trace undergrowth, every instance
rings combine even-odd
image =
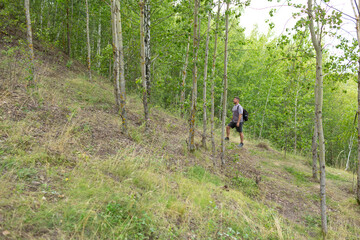
[[[120,118],[114,110],[112,85],[96,79],[92,82],[80,75],[70,74],[61,78],[40,77],[37,94],[19,90],[13,93],[9,87],[0,100],[7,103],[0,106],[0,232],[5,239],[224,239],[300,239],[317,238],[319,234],[308,235],[308,226],[318,225],[319,219],[312,214],[306,214],[303,225],[289,221],[266,201],[266,180],[270,176],[263,176],[264,183],[259,183],[234,168],[214,168],[212,159],[208,151],[199,147],[194,154],[187,151],[186,139],[186,122],[178,116],[156,106],[152,110],[152,123],[154,127],[149,134],[145,134],[142,122],[141,100],[134,96],[128,96],[129,136],[124,136],[120,131]],[[276,176],[278,170],[291,176],[299,187],[311,187],[309,176],[301,169],[281,165],[287,161],[271,149],[268,144],[257,144],[257,148],[250,148],[238,153],[235,159],[228,159],[229,165],[235,166],[246,157],[268,158],[261,167],[262,175],[268,172]],[[334,239],[357,238],[357,224],[354,201],[343,200],[337,207],[333,201],[331,207],[339,209],[350,219],[345,223],[331,226],[329,235]],[[350,178],[330,173],[327,178],[344,183]],[[227,151],[238,151],[234,143],[229,143]],[[56,71],[49,65],[45,70]],[[312,195],[309,199],[313,201],[318,200]],[[315,231],[313,226],[310,231]]]

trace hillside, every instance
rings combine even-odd
[[[192,154],[186,150],[187,122],[176,113],[153,106],[151,112],[151,130],[149,134],[144,133],[141,99],[135,95],[129,95],[127,101],[129,124],[129,137],[120,132],[120,120],[114,109],[113,86],[108,80],[98,77],[91,83],[85,76],[84,67],[75,62],[71,64],[66,56],[55,50],[49,50],[38,57],[39,81],[37,89],[25,89],[26,59],[21,53],[21,46],[11,45],[3,48],[0,57],[0,74],[1,78],[0,99],[0,227],[1,239],[320,239],[319,184],[311,179],[310,159],[298,156],[284,155],[271,147],[270,143],[247,139],[244,149],[237,149],[234,132],[226,148],[226,166],[220,167],[218,158],[214,167],[209,150],[199,148]],[[329,224],[329,239],[360,239],[360,210],[354,198],[354,177],[350,173],[327,167],[327,184]],[[196,142],[200,144],[200,132],[196,132]]]

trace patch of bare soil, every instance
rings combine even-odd
[[[85,147],[90,155],[94,155],[103,156],[112,155],[116,154],[116,152],[134,142],[131,139],[123,134],[121,130],[120,117],[118,122],[111,120],[112,115],[101,110],[97,110],[93,109],[92,111],[81,111],[77,117],[78,121],[77,124],[78,128],[77,131],[81,132],[80,137],[81,144]]]
[[[27,94],[25,88],[19,84],[13,91],[9,91],[5,89],[0,88],[0,109],[2,110],[3,114],[2,113],[3,120],[8,120],[18,121],[24,119],[27,114],[27,112],[37,110],[39,106],[38,102]]]

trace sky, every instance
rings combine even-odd
[[[245,27],[245,33],[248,37],[256,24],[258,27],[258,31],[263,33],[267,33],[269,28],[269,24],[265,22],[267,18],[268,19],[275,24],[274,32],[276,36],[286,32],[285,31],[286,28],[292,28],[297,21],[292,18],[292,14],[296,9],[287,5],[285,0],[281,0],[278,2],[275,0],[272,2],[268,2],[268,0],[252,0],[250,6],[248,6],[243,14],[240,18],[240,22],[241,26]],[[354,16],[350,0],[330,0],[329,5],[351,16]],[[355,32],[355,23],[351,21],[349,17],[344,16],[343,30],[338,33],[350,38],[356,37]],[[270,17],[269,12],[272,8],[276,9],[276,14],[275,12],[274,17]],[[296,0],[297,3],[307,4],[307,0]]]

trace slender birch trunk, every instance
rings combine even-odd
[[[143,90],[142,88],[143,94],[143,99],[144,115],[145,127],[145,131],[149,130],[148,122],[149,123],[148,119],[149,117],[148,105],[147,86],[146,76],[145,55],[145,12],[144,14],[145,8],[145,0],[143,0],[139,2],[140,10],[140,38],[141,54],[140,60],[141,70],[142,82]]]
[[[194,141],[195,133],[195,117],[196,113],[197,91],[197,72],[198,50],[198,46],[199,48],[198,41],[199,43],[198,34],[198,14],[199,0],[194,0],[194,22],[193,43],[193,82],[192,91],[191,104],[191,108],[189,122],[189,151],[191,152],[195,151],[195,145]]]
[[[349,168],[350,157],[351,155],[353,143],[355,137],[354,135],[350,137],[349,142],[349,150],[347,159],[345,171],[347,171]]]
[[[222,110],[223,98],[223,92],[221,92],[220,100],[219,113],[218,112],[219,116],[219,117],[217,118],[222,119],[222,115],[223,109]],[[224,85],[224,79],[222,79],[222,85],[221,85],[223,89]]]
[[[316,110],[315,108],[314,117],[314,129],[312,139],[312,173],[313,179],[318,179],[318,166],[317,168],[319,158],[318,153],[318,138],[317,123],[317,119]],[[318,93],[317,88],[317,81],[315,81],[314,94],[315,102],[316,102],[318,97],[317,96]]]
[[[151,11],[150,2],[152,0],[145,0],[144,11],[144,30],[145,34],[144,38],[145,54],[145,71],[146,89],[145,89],[147,97],[147,104],[148,111],[146,123],[146,130],[147,132],[150,128],[150,122],[151,98],[150,100],[151,94],[151,47],[150,40],[151,42],[150,30],[151,22],[150,15]]]
[[[321,213],[322,225],[322,229],[323,237],[325,240],[327,233],[327,227],[326,204],[326,188],[325,165],[325,142],[322,121],[323,90],[323,84],[322,61],[322,47],[321,34],[316,34],[314,25],[313,4],[313,0],[308,0],[309,30],[310,28],[311,38],[316,54],[316,87],[317,95],[317,99],[315,99],[315,108],[317,124],[317,133],[319,140],[319,150],[320,184]]]
[[[184,111],[185,95],[185,88],[187,72],[188,63],[188,59],[190,47],[190,43],[191,37],[189,34],[187,45],[186,51],[185,60],[184,66],[182,72],[182,76],[181,93],[180,99],[181,105],[181,117],[185,116],[184,115]]]
[[[44,4],[43,6],[44,2],[45,1],[41,1],[40,6],[40,32],[42,32],[43,20],[43,12]]]
[[[102,35],[101,34],[102,30],[101,17],[101,9],[99,15],[98,31],[97,48],[97,57],[98,55],[97,62],[97,68],[99,72],[101,65],[100,57],[101,53],[101,39]]]
[[[211,77],[211,136],[212,152],[212,156],[214,164],[215,164],[215,153],[216,149],[215,147],[214,128],[214,120],[215,108],[214,101],[215,95],[214,97],[215,79],[216,64],[217,44],[218,32],[219,24],[219,20],[221,5],[220,7],[221,1],[222,0],[218,0],[218,8],[216,20],[216,24],[214,40],[214,49],[212,66]]]
[[[317,132],[317,128],[316,115],[315,113],[314,122],[314,130],[312,138],[312,170],[313,178],[316,179],[317,179],[317,164],[318,158],[317,143],[318,137]],[[316,99],[316,96],[315,97]]]
[[[140,7],[140,25],[141,59],[140,61],[141,65],[142,80],[143,90],[143,103],[144,109],[145,129],[146,133],[150,129],[149,112],[149,107],[150,85],[150,72],[151,68],[150,49],[150,7],[149,0],[143,0],[139,3]]]
[[[145,66],[145,56],[144,35],[144,7],[145,3],[144,0],[143,0],[139,2],[140,10],[140,60],[141,72],[142,82],[143,90],[142,88],[143,94],[143,102],[145,119],[143,120],[147,121],[147,104],[146,85]]]
[[[358,64],[358,109],[357,113],[358,121],[358,152],[357,171],[357,201],[360,206],[360,115],[359,117],[360,109],[360,57],[359,55]],[[359,8],[360,4],[360,0],[356,1],[357,0],[350,0],[354,13],[356,20],[356,29],[358,44],[360,48],[360,13],[359,15],[360,10]]]
[[[49,4],[48,7],[47,11],[47,15],[46,20],[47,18],[47,25],[46,23],[47,28],[50,28],[51,24],[50,12],[51,13],[53,9],[53,8],[52,4]]]
[[[58,1],[56,1],[55,6],[55,14],[53,16],[53,20],[52,25],[55,30],[56,26],[56,21],[58,9]]]
[[[230,1],[227,1],[227,5],[225,15],[226,15],[225,22],[225,37],[224,44],[225,42],[224,59],[224,84],[223,99],[223,103],[222,124],[221,145],[221,162],[223,166],[225,163],[225,155],[224,157],[225,151],[225,143],[224,139],[225,135],[226,114],[227,102],[227,94],[228,82],[227,77],[228,53],[228,39],[229,11]]]
[[[32,33],[31,23],[30,10],[30,5],[29,0],[25,0],[24,5],[25,5],[25,9],[27,26],[27,37],[29,49],[30,57],[31,73],[30,71],[31,76],[31,80],[29,81],[29,85],[35,85],[37,80],[36,78],[35,63],[35,59],[33,46]]]
[[[117,17],[116,16],[117,23],[116,25],[117,35],[119,55],[119,68],[120,90],[120,114],[122,121],[122,132],[127,135],[127,123],[126,102],[126,93],[125,82],[124,55],[123,47],[122,30],[121,22],[120,5],[120,1],[116,0],[116,9],[117,9],[116,13]]]
[[[67,36],[67,46],[66,51],[67,49],[67,55],[70,56],[71,52],[71,48],[70,31],[70,20],[69,5],[69,1],[67,1],[66,6],[66,16],[67,22],[66,20]]]
[[[86,1],[86,25],[87,43],[87,58],[88,72],[90,81],[92,80],[91,69],[91,53],[90,38],[89,21],[89,15],[88,4],[88,0],[84,0]]]
[[[358,78],[358,113],[357,111],[358,117],[358,157],[357,176],[357,201],[360,206],[360,119],[359,115],[360,111],[360,60],[359,58],[358,65],[359,63]],[[360,48],[360,24],[359,15],[357,18],[357,33],[359,45]],[[359,0],[358,7],[360,3],[360,1]]]
[[[297,118],[298,102],[298,98],[300,89],[298,89],[299,85],[299,83],[297,83],[297,86],[295,98],[295,102],[294,117],[294,151],[295,155],[297,151]]]
[[[112,60],[114,59],[110,58],[109,59],[109,72],[108,73],[109,81],[111,81],[112,77]]]
[[[207,84],[207,80],[208,62],[209,42],[210,35],[211,15],[211,11],[208,11],[208,24],[206,33],[207,35],[206,40],[206,44],[204,65],[204,71],[203,90],[203,130],[202,143],[202,147],[206,148],[206,137],[207,119],[207,99],[206,101],[207,95],[206,97],[207,91],[206,92]]]
[[[113,43],[114,62],[113,67],[114,87],[114,91],[116,106],[116,112],[120,112],[120,84],[119,71],[120,73],[119,66],[120,66],[119,61],[119,51],[117,29],[117,15],[116,0],[112,0],[111,3],[111,14],[112,35]]]

